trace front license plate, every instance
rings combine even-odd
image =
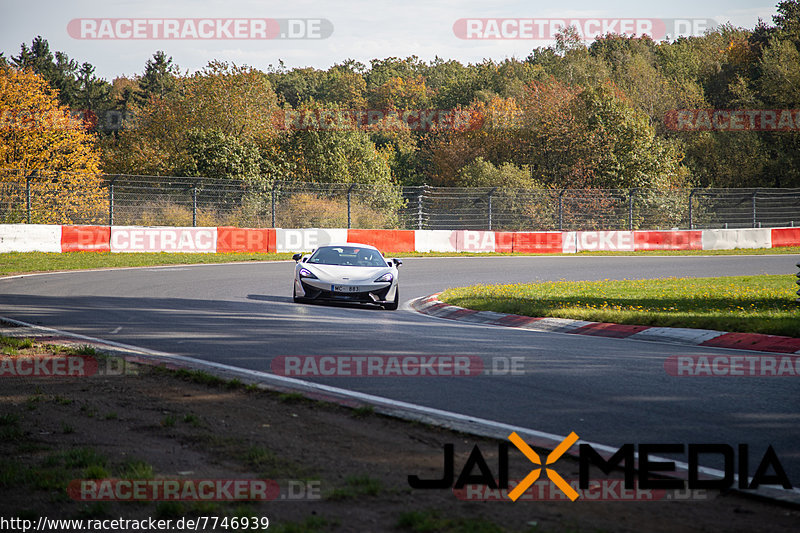
[[[332,285],[332,292],[352,293],[359,292],[359,286],[341,285]]]

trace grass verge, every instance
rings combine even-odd
[[[289,260],[292,254],[288,253],[129,253],[83,252],[50,253],[39,252],[12,252],[0,254],[0,275],[33,272],[93,269],[101,268],[159,266],[181,264],[199,264],[256,261]]]
[[[800,304],[795,302],[795,275],[760,275],[752,276],[603,281],[591,282],[571,282],[565,281],[508,285],[482,285],[446,290],[439,298],[446,303],[471,309],[492,311],[537,317],[553,317],[637,325],[698,328],[737,332],[749,332],[800,337]]]
[[[127,267],[139,267],[190,264],[204,264],[238,262],[290,260],[292,253],[138,253],[72,252],[60,253],[28,252],[0,253],[0,275],[56,271]],[[800,247],[783,247],[785,248],[720,250],[714,251],[668,251],[610,252],[583,252],[576,254],[548,254],[423,252],[387,253],[387,257],[476,257],[499,256],[551,256],[556,255],[583,256],[646,255],[654,256],[697,255],[753,255],[800,254]]]

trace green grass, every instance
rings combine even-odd
[[[363,476],[348,476],[345,480],[346,486],[337,488],[332,491],[327,495],[327,499],[332,501],[349,499],[353,499],[364,496],[377,496],[385,489],[381,480],[362,475]]]
[[[427,510],[425,511],[409,511],[400,514],[396,527],[403,530],[409,530],[416,533],[501,533],[506,532],[504,528],[484,519],[478,518],[455,518],[443,517],[438,510]]]
[[[800,304],[795,302],[797,286],[793,275],[760,275],[710,278],[673,278],[649,280],[630,280],[587,282],[571,282],[565,281],[509,285],[482,285],[446,290],[439,299],[450,304],[477,310],[488,310],[537,317],[554,317],[639,325],[698,328],[737,332],[749,332],[800,337]]]
[[[22,439],[25,435],[20,424],[20,416],[15,413],[5,413],[0,416],[0,442],[7,441],[17,441]]]
[[[292,254],[288,253],[158,253],[117,253],[83,252],[52,253],[38,252],[11,252],[0,254],[0,275],[17,273],[74,270],[116,267],[133,267],[184,264],[217,263],[253,261],[290,260]]]
[[[0,336],[0,346],[5,347],[17,349],[27,349],[33,347],[33,340],[29,338],[14,337]]]
[[[154,476],[154,471],[152,465],[137,459],[129,459],[120,467],[119,474],[120,478],[133,479],[152,479]]]
[[[374,414],[375,412],[374,406],[368,405],[360,406],[353,409],[353,416],[357,418],[361,418],[369,416]]]
[[[300,523],[294,522],[283,522],[274,525],[270,524],[269,531],[275,531],[279,533],[317,533],[333,531],[338,527],[339,523],[338,519],[328,519],[318,516],[310,516]]]
[[[292,253],[122,253],[88,252],[49,253],[41,252],[11,252],[0,254],[0,275],[4,275],[39,272],[128,267],[139,267],[190,264],[201,264],[258,261],[290,260]],[[766,249],[746,249],[707,251],[636,251],[634,255],[737,255],[800,254],[800,246]],[[528,255],[555,255],[551,254],[472,253],[430,252],[416,252],[394,253],[388,252],[388,257],[474,257]],[[630,255],[634,252],[582,252],[568,255]]]

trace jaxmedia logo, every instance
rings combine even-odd
[[[738,132],[750,131],[765,132],[800,132],[800,109],[738,109],[734,110],[716,109],[681,109],[669,111],[664,118],[665,126],[671,130],[680,132],[713,131]]]
[[[415,475],[408,475],[409,485],[413,488],[425,489],[450,488],[461,489],[470,484],[482,484],[494,489],[509,489],[508,460],[508,443],[500,442],[498,446],[498,459],[499,481],[496,481],[478,446],[474,446],[454,486],[454,447],[451,443],[444,446],[444,476],[440,479],[424,480]],[[541,467],[531,470],[507,495],[514,502],[532,485],[538,480],[542,472],[540,456],[514,431],[508,438],[530,461]],[[573,431],[547,456],[544,469],[547,477],[573,502],[579,495],[555,470],[547,467],[557,461],[579,438]],[[480,475],[471,473],[476,466],[480,471]]]
[[[655,40],[670,39],[681,37],[698,36],[717,27],[717,22],[713,19],[701,18],[693,19],[629,18],[462,18],[455,21],[453,28],[454,35],[459,39],[492,40],[538,40],[549,41],[554,40],[557,33],[568,27],[573,27],[584,40],[593,40],[608,34],[614,34],[630,36],[648,36]]]
[[[88,40],[263,40],[286,39],[328,39],[333,33],[333,24],[329,20],[321,18],[122,18],[81,18],[71,20],[67,26],[67,32],[73,39]]]
[[[668,375],[682,377],[800,377],[800,356],[788,355],[744,355],[686,356],[674,355],[667,358],[664,363],[665,370]]]
[[[84,479],[71,481],[67,487],[67,493],[72,500],[83,501],[272,501],[280,496],[281,490],[277,482],[267,479]]]
[[[515,431],[507,438],[536,467],[509,490],[509,442],[498,442],[497,455],[497,476],[492,471],[478,445],[473,447],[457,478],[455,477],[454,444],[444,444],[443,476],[436,479],[422,479],[416,475],[408,475],[408,484],[415,489],[454,489],[456,496],[465,494],[464,489],[478,485],[496,491],[515,503],[539,480],[543,472],[550,482],[569,500],[574,501],[587,493],[597,500],[590,477],[590,467],[594,466],[608,476],[614,469],[623,468],[624,478],[620,490],[640,492],[640,497],[649,493],[640,491],[676,491],[678,495],[694,494],[685,491],[724,490],[734,486],[738,474],[738,489],[753,490],[762,485],[775,485],[792,490],[792,485],[772,446],[768,446],[752,475],[750,469],[749,446],[745,444],[738,444],[738,458],[733,446],[727,444],[711,443],[674,444],[668,443],[625,444],[613,453],[606,451],[598,452],[591,444],[581,443],[578,450],[579,472],[577,487],[567,481],[552,468],[553,464],[579,440],[578,435],[572,432],[542,461],[540,457]],[[700,464],[701,457],[721,459],[724,465],[722,477],[706,477]],[[661,459],[662,455],[686,455],[686,479],[666,477],[678,473],[676,462]],[[551,495],[544,499],[558,499]]]
[[[424,356],[409,355],[401,356],[278,356],[271,361],[271,369],[274,374],[290,377],[473,377],[483,375],[524,375],[525,358],[521,356],[508,357],[500,356],[491,357],[486,363],[480,356],[462,356],[440,355]]]

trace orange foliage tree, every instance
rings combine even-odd
[[[99,173],[99,155],[93,135],[87,132],[83,122],[71,116],[68,108],[58,104],[57,94],[42,77],[29,70],[22,70],[7,66],[0,66],[0,190],[0,222],[19,222],[27,219],[26,207],[27,189],[31,198],[30,221],[38,223],[91,223],[100,221],[105,210],[107,193]]]

